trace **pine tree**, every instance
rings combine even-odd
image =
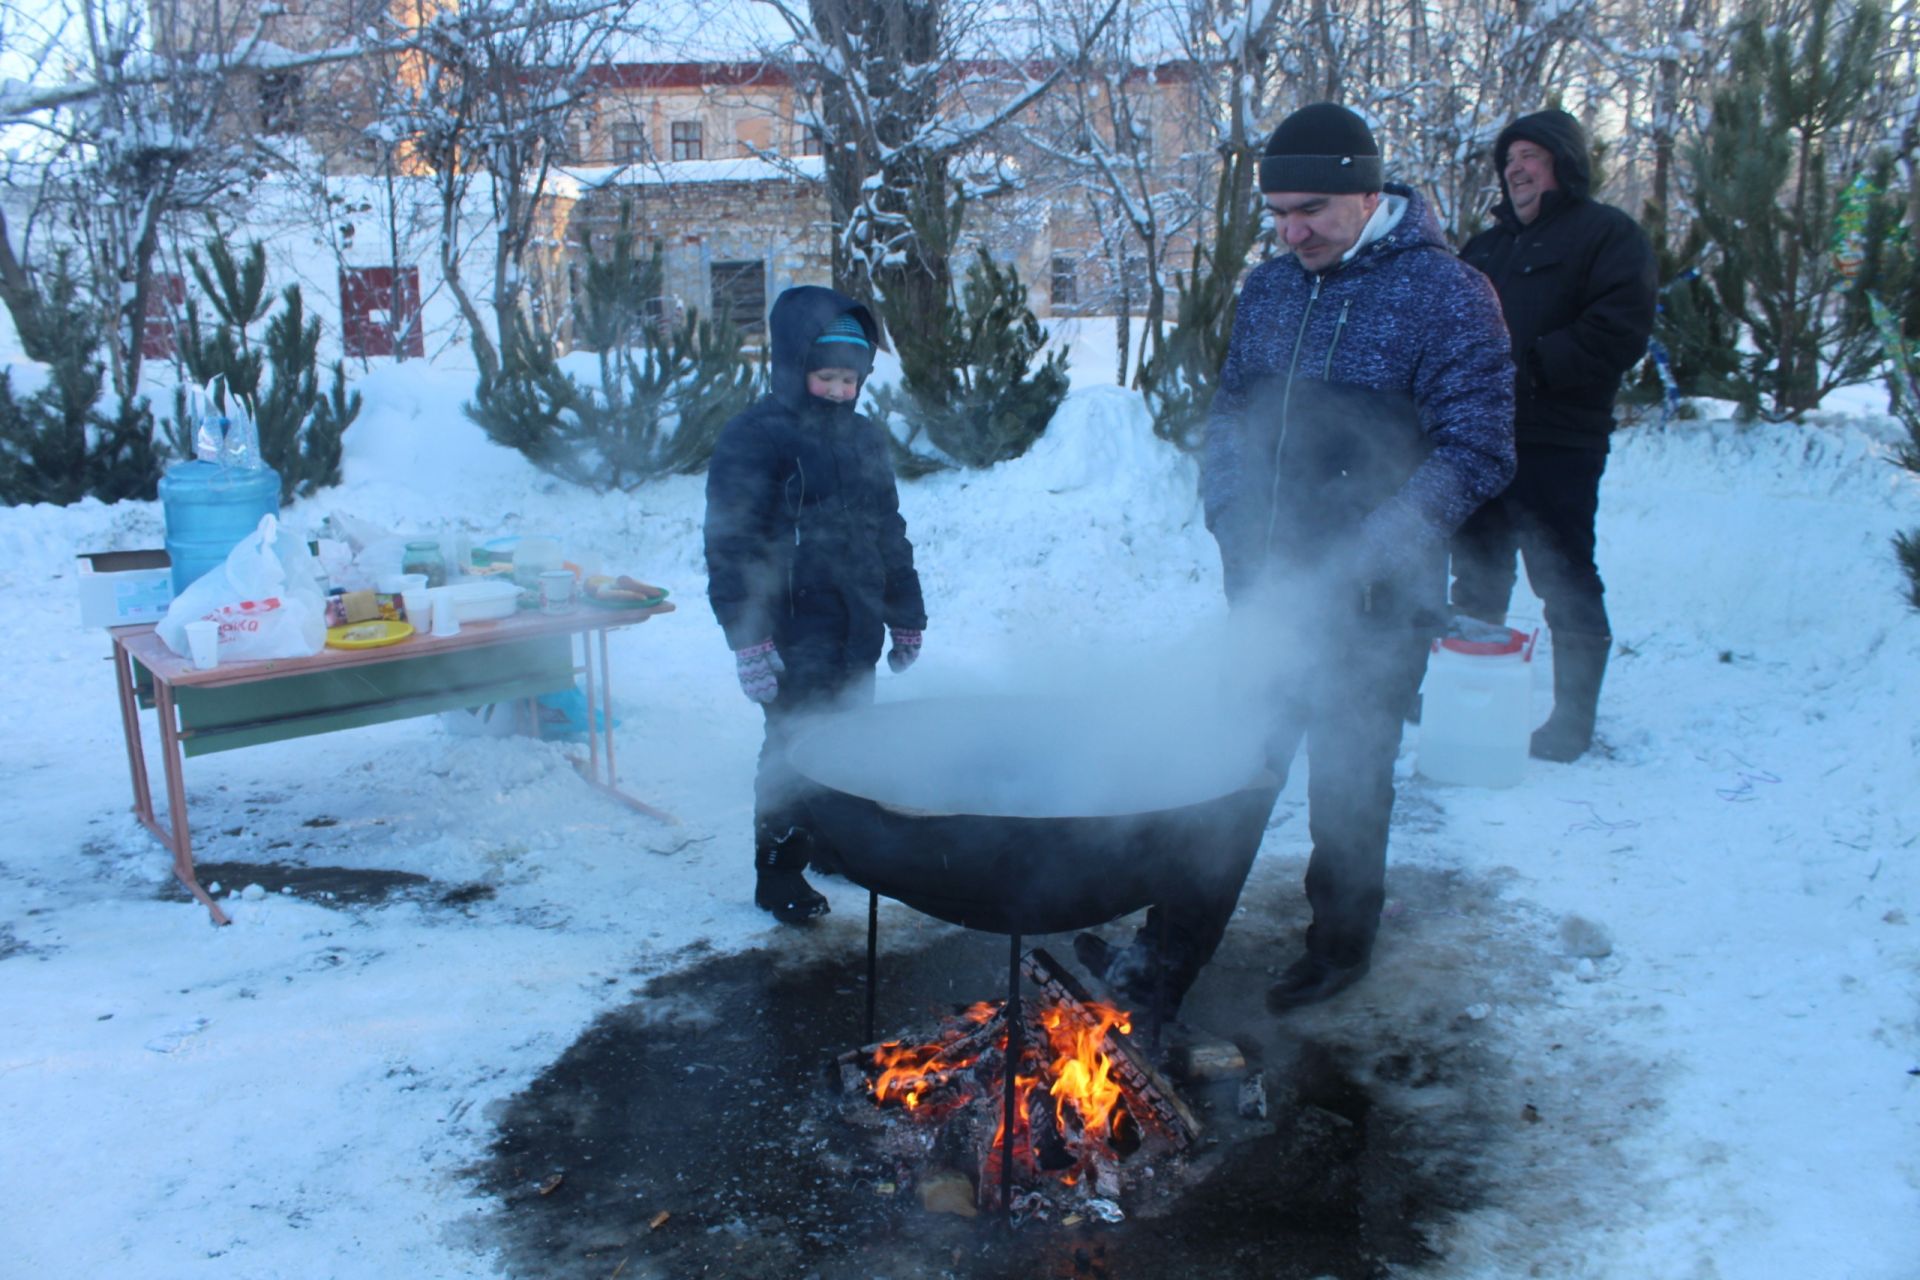
[[[705,467],[724,422],[751,404],[760,382],[742,349],[742,335],[729,323],[702,318],[693,310],[677,320],[667,320],[662,303],[663,260],[658,244],[646,260],[637,256],[629,212],[625,210],[607,258],[588,257],[574,314],[574,338],[599,354],[599,389],[583,386],[559,366],[556,340],[519,316],[501,339],[501,372],[483,380],[467,412],[495,441],[515,448],[542,470],[599,492],[629,492],[659,475],[696,473]]]
[[[342,435],[361,409],[361,396],[347,391],[343,367],[335,362],[331,386],[324,395],[319,389],[319,321],[307,319],[299,285],[290,285],[281,293],[278,313],[266,289],[266,256],[263,244],[252,242],[244,260],[237,260],[223,239],[207,241],[205,258],[189,253],[190,268],[214,319],[204,321],[197,298],[188,298],[183,362],[194,383],[216,386],[217,405],[230,416],[242,408],[252,413],[258,429],[262,459],[280,475],[283,503],[341,481]],[[193,431],[184,388],[176,394],[174,417],[168,428],[171,446],[181,457],[193,458]],[[270,315],[263,341],[255,342],[250,328]]]
[[[1907,439],[1893,450],[1896,463],[1908,470],[1920,474],[1920,345],[1902,331],[1899,317],[1876,296],[1869,299],[1870,310],[1885,358],[1884,375],[1889,393],[1890,408],[1907,433]],[[1892,541],[1895,557],[1908,580],[1907,599],[1912,608],[1920,611],[1920,528],[1894,534]]]
[[[1254,154],[1238,153],[1222,168],[1215,205],[1212,244],[1195,244],[1190,270],[1178,279],[1175,327],[1143,365],[1135,381],[1151,412],[1155,434],[1189,451],[1197,448],[1228,348],[1237,301],[1237,286],[1260,233],[1260,210],[1252,196]]]
[[[1850,127],[1858,123],[1874,89],[1875,61],[1887,28],[1883,13],[1873,2],[1850,7],[1833,0],[1809,0],[1794,22],[1770,24],[1770,15],[1756,8],[1734,29],[1729,72],[1715,97],[1711,124],[1693,154],[1692,201],[1709,247],[1704,274],[1719,305],[1743,327],[1749,342],[1737,353],[1730,388],[1746,414],[1796,419],[1833,389],[1869,379],[1879,359],[1865,300],[1868,290],[1892,288],[1905,267],[1869,235],[1866,254],[1850,277],[1832,250],[1839,196],[1862,162],[1875,165],[1881,174],[1863,220],[1884,235],[1901,216],[1896,200],[1886,194],[1885,162],[1843,153]],[[1697,335],[1688,340],[1688,355],[1704,359],[1710,354]]]
[[[9,374],[0,370],[0,502],[9,505],[39,502],[67,505],[90,495],[108,503],[127,498],[154,498],[161,462],[153,444],[154,421],[144,400],[131,403],[110,419],[97,410],[105,384],[105,369],[99,353],[104,339],[97,314],[85,304],[68,255],[61,253],[34,309],[43,349],[50,355],[48,383],[25,399],[15,396]]]
[[[1631,404],[1657,404],[1668,396],[1667,377],[1677,395],[1739,400],[1738,324],[1727,312],[1702,274],[1699,264],[1706,248],[1704,231],[1696,222],[1677,249],[1668,247],[1664,213],[1655,205],[1643,211],[1642,224],[1654,246],[1659,290],[1650,358],[1642,364],[1637,380],[1626,389],[1621,399]],[[1660,361],[1666,359],[1664,378]]]
[[[980,469],[1021,455],[1042,435],[1068,389],[1067,352],[1055,349],[1035,369],[1033,360],[1047,344],[1047,336],[1027,304],[1028,292],[1013,266],[1000,267],[982,249],[970,265],[960,300],[948,300],[946,322],[935,331],[923,324],[915,337],[898,336],[902,369],[901,393],[882,388],[874,397],[876,416],[886,423],[898,411],[906,426],[899,438],[905,456],[895,458],[904,475],[922,474],[947,462]],[[940,452],[932,456],[913,447],[922,436]]]

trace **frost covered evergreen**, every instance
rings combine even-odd
[[[1028,293],[1013,266],[1000,267],[982,250],[971,264],[958,306],[949,301],[939,326],[894,331],[902,366],[901,392],[883,386],[873,395],[875,413],[903,449],[896,463],[904,474],[915,475],[949,464],[980,468],[1020,456],[1040,437],[1068,390],[1066,351],[1050,352],[1035,369],[1034,361],[1046,343],[1046,334],[1027,304]],[[922,440],[938,451],[931,455],[919,446]],[[897,429],[891,422],[896,413],[904,424]]]
[[[516,449],[545,471],[598,492],[631,491],[655,477],[704,470],[721,427],[758,395],[761,381],[742,348],[742,334],[725,321],[705,319],[692,309],[678,319],[662,311],[662,262],[658,245],[646,260],[634,254],[636,239],[625,217],[608,259],[588,259],[574,315],[574,341],[598,354],[598,386],[583,384],[561,367],[555,340],[523,316],[511,316],[501,340],[499,371],[483,377],[467,412],[497,442]]]

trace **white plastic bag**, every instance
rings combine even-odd
[[[270,514],[230,552],[224,565],[200,577],[175,598],[155,632],[176,655],[189,656],[185,627],[188,622],[207,618],[219,623],[219,662],[307,656],[321,651],[325,640],[325,604],[305,542],[279,528],[277,517]]]

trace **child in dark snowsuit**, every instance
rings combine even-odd
[[[850,700],[869,700],[885,634],[891,632],[890,668],[902,672],[918,657],[926,616],[883,431],[853,408],[879,340],[879,327],[867,307],[829,288],[802,285],[778,296],[769,317],[772,393],[727,423],[718,438],[708,471],[705,540],[710,602],[735,655],[742,691],[765,709],[766,723],[755,788],[755,903],[786,924],[826,914],[829,903],[802,878],[813,848],[786,751],[798,715]]]

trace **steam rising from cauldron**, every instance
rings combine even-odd
[[[1262,774],[1276,683],[1323,645],[1275,611],[1256,609],[1225,617],[1157,652],[1059,654],[942,696],[850,708],[820,716],[796,733],[792,760],[803,776],[835,789],[915,812],[1016,817],[1081,817],[1153,812],[1208,800],[1246,785]]]

